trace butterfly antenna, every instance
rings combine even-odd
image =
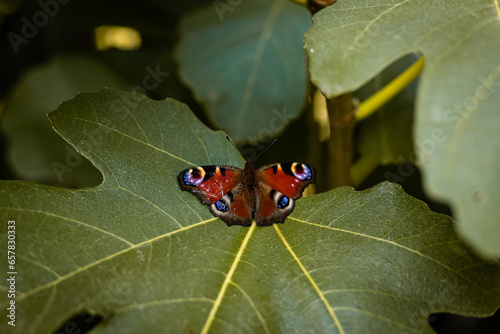
[[[228,135],[225,136],[228,141],[238,150],[239,150],[235,143],[230,139]]]
[[[277,138],[274,138],[272,142],[263,150],[252,160],[252,163],[258,158],[271,146],[277,141]]]

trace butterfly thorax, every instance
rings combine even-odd
[[[246,162],[245,167],[243,173],[243,179],[242,181],[246,186],[243,188],[245,192],[245,196],[247,199],[251,207],[253,212],[255,211],[256,199],[256,194],[258,183],[258,177],[257,172],[254,168],[252,162]]]

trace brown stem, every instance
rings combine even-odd
[[[330,189],[341,186],[351,185],[350,178],[350,169],[352,164],[353,150],[353,133],[355,122],[355,116],[356,106],[353,101],[351,94],[348,93],[331,99],[327,99],[327,106],[330,124],[330,136],[328,162],[327,179],[328,185]]]

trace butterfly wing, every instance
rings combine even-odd
[[[247,192],[242,182],[243,176],[243,170],[232,166],[199,166],[189,168],[182,171],[178,176],[178,181],[181,189],[189,191],[197,196],[203,204],[210,206],[210,209],[213,214],[224,221],[229,225],[237,224],[242,225],[250,225],[252,220],[252,210],[248,205],[247,200]]]
[[[275,223],[282,223],[287,216],[293,211],[296,199],[300,198],[305,188],[315,181],[315,170],[312,166],[299,163],[278,163],[264,166],[255,171],[251,163],[247,163],[244,171],[238,168],[230,166],[203,166],[187,168],[178,175],[180,189],[189,191],[197,196],[203,204],[209,205],[212,213],[229,225],[250,225],[254,216],[258,225],[269,225]]]
[[[269,225],[275,223],[283,223],[285,218],[293,211],[295,204],[295,200],[301,197],[304,190],[308,185],[315,182],[315,177],[316,171],[312,166],[294,162],[292,163],[278,163],[263,166],[257,170],[258,178],[257,203],[255,213],[255,220],[258,225]]]

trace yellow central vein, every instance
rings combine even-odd
[[[494,0],[494,2],[493,0],[494,4],[499,21],[500,19],[500,9],[499,0]]]
[[[207,334],[215,318],[215,316],[220,306],[228,286],[231,282],[232,277],[235,271],[243,253],[254,230],[256,226],[256,222],[253,222],[246,235],[238,252],[224,281],[217,297],[215,301],[203,328],[200,334]]]
[[[285,239],[280,230],[276,224],[273,224],[274,227],[278,235],[281,239],[283,243],[294,259],[299,266],[302,271],[309,281],[324,304],[327,310],[334,322],[336,326],[341,334],[346,334],[336,315],[334,311],[323,293],[318,286],[309,273],[300,261],[300,260]]]

